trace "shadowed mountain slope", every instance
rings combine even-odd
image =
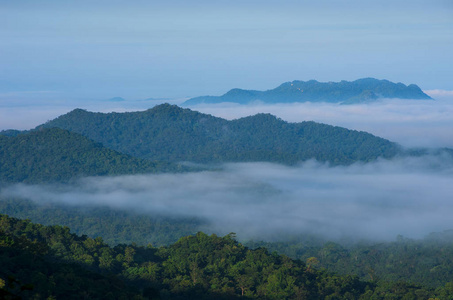
[[[389,141],[364,132],[360,132],[313,122],[289,123],[268,114],[260,114],[231,121],[168,104],[162,104],[146,111],[122,113],[94,113],[79,109],[74,110],[42,125],[37,129],[57,127],[81,134],[114,150],[140,158],[169,162],[190,161],[203,163],[214,162],[264,161],[290,163],[294,163],[312,158],[337,164],[346,164],[358,161],[368,161],[381,157],[392,157],[400,151],[398,145]]]
[[[49,128],[21,134],[15,137],[0,136],[0,181],[7,182],[43,182],[67,180],[74,177],[102,175],[113,175],[152,172],[171,169],[169,163],[158,163],[132,157],[107,148],[79,134],[56,128]]]

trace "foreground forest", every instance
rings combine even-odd
[[[409,239],[399,236],[392,242],[378,242],[364,241],[360,243],[333,242],[314,236],[280,237],[289,240],[285,242],[268,242],[244,240],[243,244],[252,249],[267,248],[270,252],[282,254],[303,261],[316,258],[314,268],[345,275],[355,275],[361,280],[382,284],[384,282],[405,282],[434,289],[440,288],[453,281],[453,232],[448,231],[441,233],[434,233],[420,240]],[[47,225],[60,224],[74,228],[76,233],[80,235],[84,234],[93,239],[102,237],[104,242],[111,247],[121,244],[133,244],[139,246],[169,246],[182,237],[195,234],[200,231],[212,232],[207,222],[199,218],[178,218],[159,215],[147,215],[131,212],[114,210],[106,207],[70,207],[48,203],[44,205],[39,205],[28,200],[18,199],[0,199],[0,211],[7,214]]]
[[[313,257],[304,262],[274,253],[270,253],[264,248],[250,249],[237,242],[233,233],[224,237],[210,236],[200,232],[193,236],[188,236],[167,247],[138,246],[134,244],[110,247],[100,238],[95,239],[70,233],[69,228],[60,226],[44,226],[2,215],[0,219],[0,295],[7,299],[98,299],[102,298],[117,299],[291,299],[426,299],[430,298],[453,299],[453,282],[436,289],[400,282],[365,282],[353,276],[338,275],[315,268],[318,260]]]

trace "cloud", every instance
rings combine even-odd
[[[190,108],[195,110],[228,119],[234,119],[262,112],[270,113],[284,120],[291,122],[314,121],[361,131],[365,131],[401,144],[407,147],[453,147],[453,97],[447,96],[434,101],[416,100],[385,99],[376,103],[355,105],[344,105],[324,103],[297,103],[268,105],[257,103],[250,105],[239,105],[230,103],[198,105]]]
[[[1,192],[2,197],[22,197],[40,203],[50,202],[75,206],[105,206],[122,210],[132,210],[143,214],[198,217],[209,221],[211,225],[205,230],[220,233],[237,232],[240,238],[268,239],[309,233],[331,239],[352,238],[379,240],[393,239],[399,234],[409,237],[421,237],[429,233],[452,229],[453,203],[450,198],[453,193],[453,160],[446,156],[426,156],[417,158],[402,158],[391,160],[382,160],[372,163],[333,167],[313,161],[306,162],[296,167],[291,167],[267,163],[244,163],[224,165],[222,170],[193,173],[84,178],[71,185],[28,185],[18,184],[4,188]]]
[[[297,103],[266,105],[258,102],[251,105],[241,105],[230,103],[192,106],[191,109],[231,120],[259,113],[270,113],[286,121],[291,122],[313,121],[371,133],[398,143],[407,147],[448,147],[453,148],[453,96],[449,96],[450,91],[442,91],[446,96],[430,94],[436,101],[386,99],[372,104],[350,105],[344,105],[324,103]],[[180,105],[185,99],[160,100],[129,100],[121,102],[110,102],[97,100],[89,101],[67,100],[55,100],[51,104],[44,105],[39,101],[35,102],[22,99],[21,106],[13,101],[5,101],[2,105],[2,95],[0,95],[0,130],[9,129],[30,129],[47,121],[76,108],[82,108],[90,111],[109,112],[120,112],[145,110],[163,102]]]
[[[453,98],[453,91],[451,90],[434,89],[432,90],[425,90],[424,92],[430,96],[431,97],[437,99],[435,98],[442,97],[448,97]]]
[[[103,100],[96,99],[90,100],[68,99],[55,92],[18,92],[16,93],[8,93],[0,94],[0,131],[9,129],[28,130],[55,118],[77,108],[86,109],[90,111],[109,113],[107,112],[119,112],[142,111],[153,107],[157,104],[165,102],[179,104],[186,99],[169,99],[161,100],[157,99],[135,100],[130,100],[118,102],[107,101],[107,98]]]

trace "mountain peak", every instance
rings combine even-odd
[[[153,108],[146,110],[149,112],[156,114],[180,114],[187,110],[188,111],[190,110],[186,109],[185,109],[176,105],[171,104],[167,103],[163,103],[155,106]]]
[[[315,80],[303,81],[295,80],[290,82],[286,82],[275,88],[267,91],[245,90],[236,88],[229,91],[225,94],[221,96],[205,96],[193,98],[186,101],[183,105],[194,105],[202,103],[213,103],[230,102],[242,104],[247,104],[258,100],[267,103],[317,102],[343,103],[343,104],[372,102],[380,98],[421,99],[432,99],[416,85],[412,84],[408,86],[402,83],[394,83],[385,79],[381,80],[369,77],[356,80],[351,82],[343,80],[339,82],[319,82]]]
[[[288,123],[270,114],[263,113],[231,121],[165,103],[146,111],[130,113],[91,113],[84,116],[63,116],[42,125],[47,128],[58,127],[81,134],[114,150],[136,157],[154,160],[171,162],[190,161],[200,163],[212,162],[265,161],[292,163],[313,158],[334,163],[348,163],[360,160],[369,160],[380,156],[391,157],[399,148],[391,142],[366,134],[326,125],[306,122],[302,123]],[[333,154],[332,148],[337,149]]]
[[[120,97],[115,97],[108,99],[105,101],[114,102],[121,102],[126,101],[124,98]]]

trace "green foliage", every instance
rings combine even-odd
[[[86,264],[96,255],[84,247],[85,254],[68,251],[75,245],[79,245],[88,240],[84,237],[80,238],[69,233],[69,228],[60,226],[46,227],[25,221],[20,221],[1,214],[0,219],[0,276],[0,298],[5,299],[100,299],[112,294],[112,299],[130,299],[139,293],[132,288],[126,287],[122,281],[113,276],[107,275],[102,275],[98,272],[94,272],[78,263]],[[102,244],[101,240],[96,242],[101,246]]]
[[[282,255],[271,254],[264,248],[250,250],[234,240],[234,233],[221,238],[215,235],[209,236],[200,232],[195,235],[182,238],[174,244],[167,247],[156,248],[122,244],[113,248],[104,243],[101,238],[93,239],[72,234],[67,227],[55,226],[44,226],[2,215],[0,219],[0,261],[2,265],[0,272],[0,292],[6,295],[19,295],[24,298],[43,299],[50,297],[81,299],[119,298],[130,299],[152,298],[169,299],[234,299],[238,298],[251,299],[426,299],[430,297],[442,299],[451,299],[451,283],[435,290],[401,282],[391,283],[381,282],[377,284],[360,281],[357,277],[336,275],[320,270],[309,268],[299,260],[294,260]],[[8,278],[12,278],[24,288],[15,289],[7,286]]]
[[[45,225],[53,225],[57,224],[70,227],[74,233],[81,235],[85,234],[91,238],[102,237],[105,242],[112,246],[119,244],[127,244],[134,243],[145,246],[149,244],[156,246],[168,245],[175,242],[181,237],[195,233],[207,227],[206,222],[196,218],[172,217],[161,215],[146,215],[138,213],[117,210],[106,207],[91,207],[71,206],[46,203],[39,205],[29,200],[21,199],[0,198],[0,213],[23,219],[29,219],[34,222]]]
[[[342,274],[354,274],[363,280],[395,282],[402,281],[433,287],[438,287],[453,281],[453,231],[446,231],[442,233],[432,234],[421,240],[408,239],[399,236],[395,242],[383,242],[375,244],[354,244],[347,247],[336,243],[330,242],[315,246],[301,242],[280,242],[276,243],[252,242],[246,244],[251,247],[265,247],[296,259],[306,260],[310,257],[316,257],[319,261],[318,268],[324,268]]]
[[[312,237],[305,242],[281,242],[277,243],[247,242],[246,245],[251,248],[265,247],[269,249],[303,261],[308,261],[307,269],[320,269],[324,268],[342,274],[355,274],[362,280],[369,280],[373,282],[394,282],[403,281],[435,288],[443,286],[449,282],[453,281],[453,237],[450,231],[431,235],[422,240],[413,240],[400,237],[397,241],[377,244],[357,244],[347,247],[336,243],[323,241]],[[44,205],[38,205],[28,200],[12,199],[1,199],[0,204],[0,212],[9,214],[16,217],[29,218],[35,222],[48,225],[59,224],[73,228],[77,234],[85,234],[92,238],[102,237],[105,242],[112,246],[119,244],[134,244],[144,246],[151,244],[157,246],[169,245],[182,237],[201,230],[208,230],[210,225],[198,219],[172,218],[164,216],[149,216],[128,212],[114,210],[103,207],[94,208],[68,207],[48,204]],[[112,266],[110,257],[116,257],[112,254],[103,253],[105,267]],[[309,261],[313,256],[318,263],[314,260]],[[242,275],[244,280],[250,280]]]
[[[137,157],[153,160],[175,162],[185,161],[200,162],[219,162],[264,161],[287,163],[291,164],[310,159],[337,164],[347,164],[359,161],[370,161],[380,157],[390,158],[400,152],[399,147],[395,144],[367,133],[312,122],[288,123],[268,114],[261,114],[236,120],[230,121],[167,104],[163,104],[143,112],[119,113],[93,113],[78,109],[38,127],[43,128],[57,127],[76,132],[117,151]]]
[[[440,288],[453,281],[453,236],[451,232],[432,234],[422,240],[413,240],[399,237],[397,241],[377,244],[357,244],[348,247],[332,242],[327,242],[311,237],[305,242],[281,242],[277,243],[249,242],[245,244],[251,248],[265,247],[273,251],[307,262],[304,271],[318,270],[325,268],[343,275],[354,274],[360,279],[373,282],[379,285],[388,282],[394,283],[404,281],[416,286],[421,285],[433,288]],[[23,218],[29,218],[36,222],[47,224],[60,224],[74,228],[77,234],[86,234],[93,239],[102,237],[104,242],[112,246],[119,244],[134,244],[144,246],[151,244],[156,246],[169,245],[182,237],[198,231],[202,228],[208,229],[209,225],[200,220],[179,218],[171,218],[163,216],[148,216],[118,211],[106,208],[71,208],[55,205],[37,205],[27,200],[11,199],[3,199],[0,203],[0,212]],[[195,254],[181,246],[194,241],[184,237],[177,245],[184,251],[183,256],[194,260],[177,265],[187,271],[196,264],[206,266],[195,257],[216,251],[209,245],[203,245],[199,252]],[[113,261],[119,255],[110,251],[102,250],[99,255],[99,266],[112,271],[115,265]],[[245,270],[241,264],[229,271],[238,276],[237,280],[245,284],[252,280],[253,272]],[[147,278],[156,278],[163,267],[153,262],[139,267],[148,272]],[[93,257],[85,256],[76,246],[72,248],[87,265],[95,264]],[[62,247],[63,243],[54,243],[53,248],[56,253],[63,253],[67,247]],[[130,268],[127,272],[128,278],[135,278],[139,269]],[[252,290],[242,287],[241,295],[257,294],[256,290]],[[200,236],[198,242],[202,243],[207,241]],[[211,272],[217,272],[218,267],[212,267]],[[126,262],[121,259],[121,264],[131,264]],[[231,240],[235,235],[230,235]],[[124,252],[119,254],[126,256]]]
[[[131,157],[106,148],[100,144],[96,143],[81,135],[57,128],[50,128],[10,137],[0,135],[0,182],[34,182],[64,181],[75,177],[90,176],[127,174],[135,173],[154,172],[165,170],[179,170],[167,163],[159,163]]]

